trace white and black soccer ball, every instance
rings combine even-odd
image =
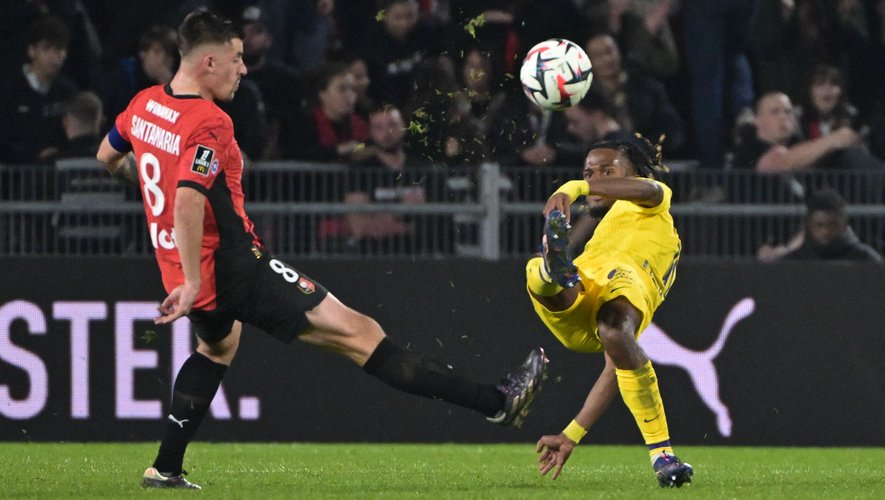
[[[585,96],[592,83],[592,67],[590,59],[581,47],[573,42],[563,39],[551,39],[539,43],[530,49],[523,61],[520,71],[520,79],[525,93],[533,103],[544,109],[561,110],[576,104]]]

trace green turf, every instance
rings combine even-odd
[[[801,448],[681,447],[676,451],[695,467],[695,483],[678,490],[659,490],[642,447],[581,445],[573,454],[562,476],[555,482],[537,475],[533,444],[512,445],[240,444],[192,444],[186,462],[190,479],[204,486],[203,492],[142,490],[139,486],[140,475],[153,457],[157,444],[0,443],[0,497],[89,498],[169,497],[183,495],[200,495],[206,498],[404,498],[610,498],[681,497],[690,498],[885,498],[885,448]]]

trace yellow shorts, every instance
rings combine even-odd
[[[529,293],[536,312],[541,319],[564,346],[571,350],[582,352],[602,352],[603,348],[598,335],[597,314],[603,304],[618,297],[624,297],[642,313],[642,320],[636,338],[650,323],[654,312],[660,303],[650,278],[644,271],[631,264],[580,257],[574,261],[582,280],[583,288],[576,300],[567,310],[551,312]]]

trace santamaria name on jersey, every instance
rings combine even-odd
[[[181,136],[168,131],[159,126],[136,115],[132,115],[131,135],[147,144],[154,146],[174,155],[179,155]]]

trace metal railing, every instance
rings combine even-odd
[[[564,181],[579,177],[577,168],[550,168],[501,167],[490,163],[479,167],[422,167],[395,174],[340,165],[278,162],[254,164],[243,176],[247,211],[270,248],[280,255],[299,258],[370,256],[378,258],[434,258],[473,257],[489,259],[523,257],[536,251],[543,224],[540,212],[545,198]],[[803,191],[831,185],[848,198],[852,225],[862,240],[881,251],[885,246],[885,210],[882,172],[808,172],[787,176],[759,176],[752,172],[675,169],[665,179],[675,192],[672,210],[687,256],[752,258],[761,244],[787,242],[801,227]],[[153,253],[138,189],[115,182],[93,159],[63,161],[54,166],[0,166],[0,255],[147,255]],[[365,192],[368,198],[396,200],[421,192],[407,203],[345,203],[348,193]],[[383,226],[382,236],[360,236],[351,229],[362,224],[369,228]]]

